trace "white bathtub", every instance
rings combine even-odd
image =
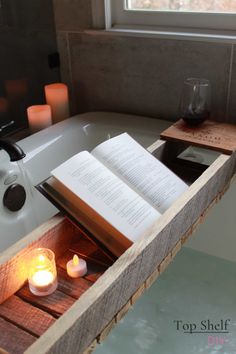
[[[159,136],[160,132],[164,130],[171,123],[163,121],[114,113],[95,112],[78,115],[53,126],[18,142],[26,154],[24,161],[24,167],[26,168],[31,184],[35,186],[49,176],[51,170],[77,152],[84,150],[90,150],[99,143],[122,132],[126,131],[132,135],[136,140],[146,147],[153,143]],[[33,197],[28,193],[25,205],[19,212],[12,212],[5,208],[1,201],[0,208],[0,252],[7,248],[33,229],[57,213],[57,209],[35,190],[33,190]],[[17,163],[11,163],[8,156],[4,151],[0,151],[0,200],[3,201],[3,196],[9,185],[5,184],[10,177],[16,176],[17,178],[15,182],[26,186],[26,182],[22,177],[18,167]]]
[[[160,120],[113,113],[94,112],[79,115],[62,122],[18,142],[26,154],[24,162],[31,184],[35,186],[49,176],[50,171],[75,153],[84,150],[90,150],[99,143],[122,132],[126,131],[145,147],[151,145],[159,136],[160,132],[169,126],[170,122]],[[232,245],[236,245],[235,234],[235,211],[236,189],[234,186],[221,203],[214,208],[205,224],[197,231],[198,236],[189,242],[188,246],[201,251],[231,260],[236,260],[235,249]],[[24,206],[19,212],[11,212],[4,207],[1,202],[0,206],[0,252],[14,243],[37,226],[53,216],[59,211],[34,189],[32,197],[29,192]],[[16,175],[17,179],[14,183],[19,183],[25,186],[26,182],[22,179],[17,163],[10,163],[8,155],[0,150],[0,200],[2,201],[5,192],[9,185],[5,185],[7,178]],[[200,152],[202,160],[208,162],[211,158],[211,152]]]

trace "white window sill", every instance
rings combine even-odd
[[[129,26],[117,26],[104,30],[86,30],[86,33],[92,33],[112,35],[119,35],[140,37],[157,38],[180,40],[200,41],[213,42],[218,42],[225,43],[236,44],[236,31],[221,31],[221,32],[214,30],[200,30],[184,28],[166,28],[162,27],[138,26],[131,25]]]

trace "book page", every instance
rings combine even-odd
[[[170,170],[166,166],[153,156],[126,133],[124,133],[101,144],[91,151],[92,154],[133,188],[144,198],[161,213],[168,209],[171,205],[188,187],[185,183]]]
[[[100,162],[89,153],[87,151],[83,151],[68,160],[57,168],[52,171],[51,174],[105,219],[109,223],[124,235],[132,241],[134,241],[138,238],[156,221],[160,214],[134,191]]]

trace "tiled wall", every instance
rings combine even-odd
[[[212,87],[212,116],[218,120],[236,121],[236,65],[235,48],[233,44],[213,42],[148,38],[141,38],[132,36],[116,35],[111,35],[104,32],[85,33],[84,29],[90,28],[92,23],[91,1],[83,0],[54,0],[58,44],[62,65],[61,69],[62,79],[70,85],[74,113],[99,110],[123,112],[175,120],[178,116],[178,109],[180,93],[184,79],[188,77],[204,77],[210,79]]]
[[[58,81],[60,76],[58,68],[54,69],[50,69],[48,63],[48,54],[57,51],[53,6],[51,1],[47,0],[36,0],[32,1],[24,0],[1,0],[0,15],[0,116],[0,127],[13,119],[15,121],[12,130],[16,130],[27,125],[26,107],[32,104],[39,104],[44,102],[43,85],[47,83]],[[6,129],[4,132],[8,133],[12,129]]]

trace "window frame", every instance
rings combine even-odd
[[[236,13],[221,13],[217,12],[213,13],[193,12],[164,11],[142,10],[129,10],[125,8],[127,0],[104,0],[105,12],[105,21],[107,30],[124,28],[127,29],[138,28],[143,29],[148,27],[153,30],[155,29],[160,30],[160,28],[164,30],[173,29],[176,31],[204,32],[214,31],[220,33],[230,32],[231,35],[236,33],[232,33],[236,30]]]

